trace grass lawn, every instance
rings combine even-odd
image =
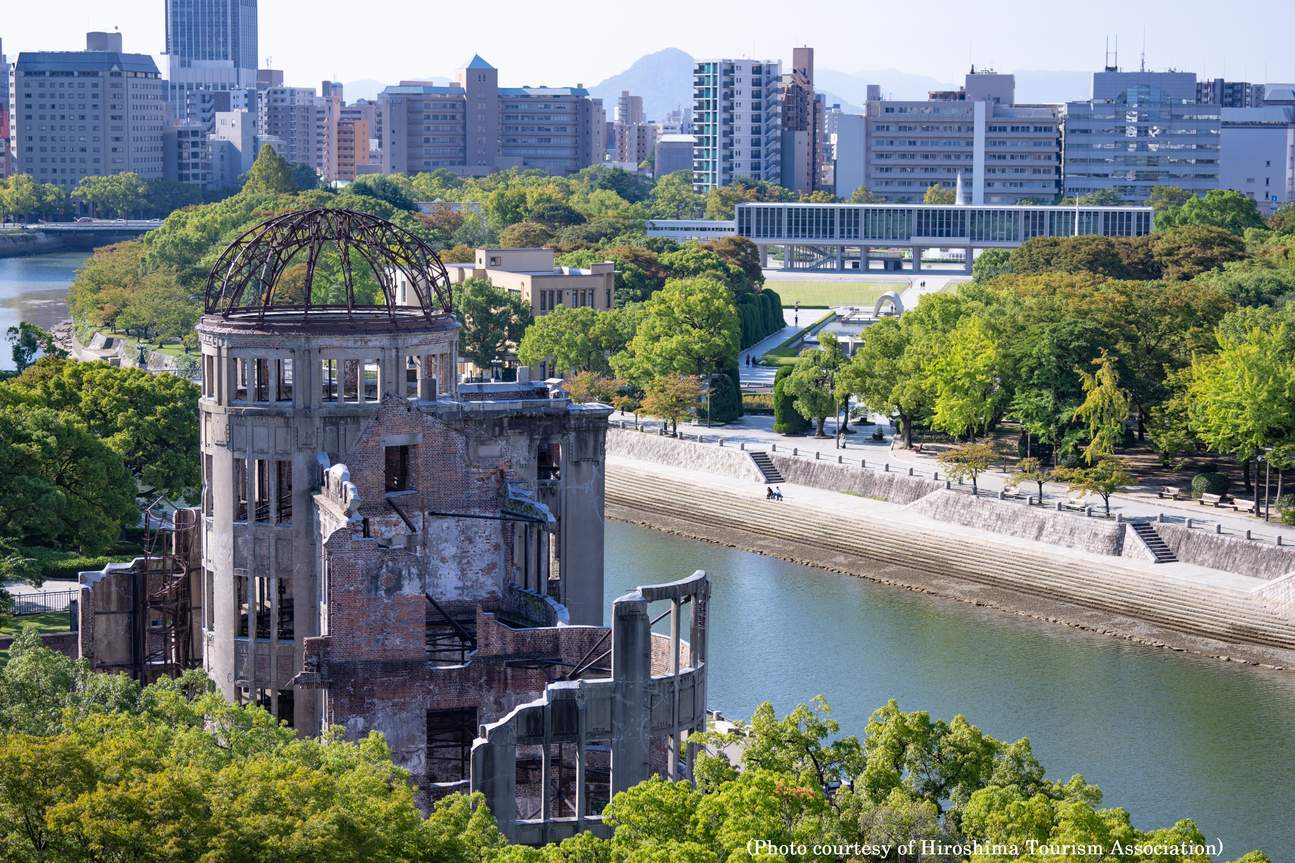
[[[899,291],[907,288],[907,282],[884,283],[867,281],[790,279],[782,280],[767,277],[764,287],[777,291],[785,308],[791,308],[798,300],[802,307],[814,307],[833,308],[846,305],[871,306],[882,294],[892,290]]]
[[[765,353],[760,361],[762,365],[775,367],[786,364],[794,364],[800,352],[803,348],[800,344],[802,338],[820,328],[834,318],[834,313],[828,311],[812,324],[802,329],[778,346]]]
[[[60,632],[66,632],[70,630],[70,620],[68,612],[48,612],[34,615],[24,615],[19,617],[7,616],[0,622],[0,637],[10,637],[18,635],[25,627],[34,625],[40,634]],[[8,659],[8,650],[0,650],[0,669],[4,666]]]

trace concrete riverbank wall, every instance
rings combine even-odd
[[[1029,506],[1018,500],[1001,500],[992,495],[971,496],[963,490],[948,490],[943,480],[911,475],[905,467],[841,459],[845,463],[792,454],[791,448],[779,446],[777,453],[762,446],[747,446],[748,450],[765,450],[788,483],[847,494],[900,505],[924,517],[994,534],[1102,555],[1149,562],[1154,557],[1126,522],[1039,506]],[[1273,579],[1295,572],[1295,547],[1275,545],[1272,539],[1263,540],[1213,533],[1211,528],[1166,522],[1153,525],[1181,562],[1261,579]],[[735,446],[669,437],[654,433],[612,428],[607,437],[608,455],[763,483],[747,452]]]
[[[0,233],[0,258],[18,257],[63,251],[65,247],[62,240],[41,232],[31,232],[5,231]]]

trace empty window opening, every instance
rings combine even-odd
[[[275,361],[277,392],[277,400],[281,402],[291,402],[293,398],[293,360],[289,358]]]
[[[292,462],[287,460],[279,460],[275,462],[276,468],[277,509],[276,520],[279,524],[290,523],[292,518]]]
[[[252,581],[252,600],[256,623],[255,630],[255,637],[261,639],[268,639],[272,636],[270,630],[271,616],[271,603],[270,578],[263,576],[253,576]]]
[[[385,448],[385,491],[389,493],[406,491],[412,488],[410,472],[412,446],[406,445],[399,446],[389,446]]]
[[[248,397],[248,373],[249,375],[248,363],[242,359],[234,359],[234,401],[246,401]]]
[[[295,702],[293,689],[288,688],[286,689],[281,689],[277,691],[277,706],[275,712],[276,718],[291,728],[295,728],[294,710]]]
[[[336,402],[339,396],[338,383],[338,361],[333,359],[321,360],[321,399],[325,402]]]
[[[210,454],[203,454],[203,476],[202,509],[205,516],[213,516],[213,491],[212,487],[213,465],[213,456]]]
[[[419,367],[418,358],[411,356],[407,356],[405,364],[405,384],[404,393],[407,398],[415,398],[418,394]]]
[[[267,460],[257,458],[254,462],[255,486],[255,522],[268,522],[270,518],[270,480]]]
[[[380,384],[380,365],[378,360],[368,360],[363,363],[363,399],[367,402],[374,402],[379,400]]]
[[[266,402],[270,400],[269,388],[270,384],[270,361],[265,359],[256,359],[253,364],[254,376],[254,399],[258,402]]]
[[[541,444],[538,454],[537,467],[537,478],[542,481],[547,480],[560,480],[561,453],[560,444],[555,442]]]
[[[248,489],[247,462],[241,458],[236,458],[233,463],[234,477],[233,482],[236,505],[234,517],[235,521],[246,521],[248,517]]]
[[[248,585],[248,576],[235,574],[234,578],[238,619],[238,637],[247,637],[249,632],[250,609]]]
[[[278,604],[277,609],[277,639],[292,641],[295,637],[295,612],[292,579],[289,575],[277,579]]]
[[[477,708],[471,708],[428,711],[426,722],[427,755],[427,777],[430,782],[458,782],[468,779],[471,747],[477,733]]]
[[[343,399],[348,402],[359,402],[359,360],[344,360],[343,365]]]

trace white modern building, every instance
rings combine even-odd
[[[1066,104],[1064,154],[1065,196],[1079,196],[1110,190],[1127,202],[1144,202],[1151,188],[1172,185],[1199,195],[1220,185],[1220,105],[1197,103],[1197,81],[1193,73],[1167,72],[1122,72],[1112,67],[1094,75],[1092,100]]]
[[[1283,204],[1295,200],[1295,106],[1274,105],[1256,108],[1223,108],[1221,116],[1219,178],[1220,187],[1241,192],[1256,202],[1262,212],[1271,213]]]
[[[866,115],[829,112],[829,124],[833,130],[829,135],[834,166],[834,195],[847,200],[857,189],[867,185],[867,119]]]
[[[1014,104],[1015,76],[972,68],[962,88],[955,91],[934,93],[925,101],[869,100],[862,143],[858,143],[858,129],[846,148],[855,147],[856,155],[847,160],[846,169],[857,171],[857,147],[865,149],[864,186],[890,203],[918,203],[933,184],[953,191],[961,182],[972,204],[1012,204],[1027,200],[1040,204],[1052,203],[1061,192],[1061,118],[1057,106]]]
[[[780,104],[781,62],[773,61],[719,59],[698,61],[694,68],[694,90],[693,119],[696,142],[693,159],[694,189],[703,193],[716,186],[724,186],[741,177],[778,183],[782,180]]]

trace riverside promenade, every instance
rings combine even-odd
[[[1294,548],[1278,548],[1275,542],[1219,534],[1199,524],[1158,522],[1183,559],[1169,564],[1154,564],[1124,518],[1108,519],[999,499],[993,492],[975,498],[934,478],[929,462],[910,465],[890,457],[888,446],[864,446],[815,458],[798,445],[811,439],[778,439],[777,464],[798,481],[783,483],[783,502],[765,500],[766,485],[750,456],[750,450],[770,451],[771,440],[758,429],[729,429],[721,448],[712,431],[701,430],[704,443],[613,427],[608,437],[607,498],[609,516],[703,540],[717,542],[941,597],[1174,650],[1267,667],[1295,669],[1295,621],[1291,600]]]

